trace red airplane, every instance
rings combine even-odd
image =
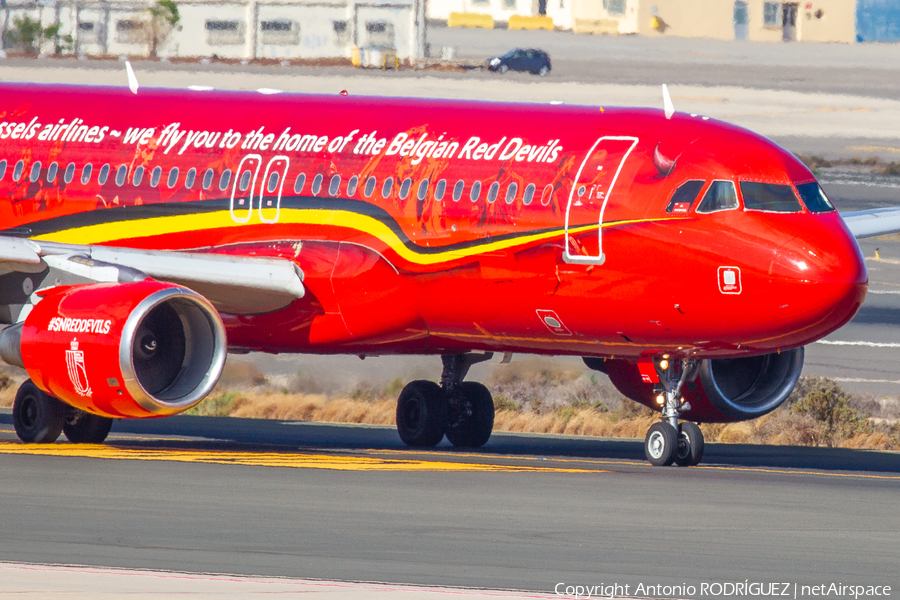
[[[703,454],[703,437],[695,422],[738,421],[761,416],[784,402],[802,371],[803,347],[850,321],[866,295],[867,271],[858,244],[808,169],[791,154],[760,135],[705,117],[657,110],[570,106],[244,92],[2,84],[0,88],[0,320],[9,325],[0,335],[0,355],[32,377],[18,390],[13,415],[16,432],[24,442],[53,442],[62,430],[71,442],[103,442],[115,419],[176,415],[201,401],[215,386],[228,352],[442,355],[441,382],[413,381],[400,394],[397,410],[398,435],[409,446],[433,446],[446,437],[455,446],[481,447],[490,437],[495,413],[491,394],[483,384],[463,381],[470,366],[499,352],[582,356],[590,368],[605,372],[623,394],[662,413],[647,435],[644,449],[652,464],[697,465]]]

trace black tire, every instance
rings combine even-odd
[[[668,466],[672,464],[676,455],[678,435],[674,427],[666,421],[660,421],[651,426],[645,438],[645,454],[649,462],[655,466]]]
[[[13,409],[13,421],[16,432],[21,441],[28,443],[52,443],[58,438],[62,430],[66,414],[66,405],[57,399],[43,392],[29,379],[22,384],[17,392]]]
[[[476,382],[464,382],[460,384],[461,404],[467,414],[459,415],[453,415],[451,410],[450,422],[446,431],[446,437],[455,447],[467,447],[478,448],[484,445],[489,439],[492,433],[495,413],[493,400],[490,392],[483,384]]]
[[[409,446],[418,447],[432,447],[439,443],[443,437],[447,425],[448,415],[448,405],[441,387],[434,382],[419,380],[406,385],[399,396],[397,408],[397,430],[403,442]]]
[[[546,65],[544,65],[538,70],[537,74],[543,77],[549,74],[550,70]]]
[[[700,463],[702,459],[704,451],[704,440],[703,435],[699,427],[695,424],[691,422],[684,422],[679,425],[679,435],[675,459],[675,463],[680,466],[694,466]]]
[[[72,408],[66,418],[63,427],[63,432],[68,440],[73,443],[100,444],[104,442],[111,428],[113,419],[92,414]]]
[[[505,64],[501,64],[497,69],[498,73],[505,74],[509,71],[509,67]]]

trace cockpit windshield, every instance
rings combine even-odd
[[[810,182],[810,183],[796,184],[797,191],[809,211],[815,213],[831,212],[836,210],[817,182]]]
[[[745,209],[778,212],[800,212],[802,208],[791,186],[770,183],[741,181],[740,186],[743,197]]]
[[[730,181],[717,180],[712,182],[697,210],[698,213],[708,213],[726,210],[731,210],[739,207],[734,182]]]

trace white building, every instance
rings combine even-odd
[[[354,46],[372,46],[395,49],[399,59],[410,60],[424,57],[424,40],[417,35],[418,23],[424,21],[424,0],[176,0],[181,18],[180,27],[171,33],[157,54],[163,57],[211,57],[239,59],[272,58],[278,59],[350,57]],[[8,49],[6,33],[11,29],[15,18],[26,14],[48,26],[58,21],[61,25],[60,35],[72,35],[76,53],[92,55],[147,55],[146,12],[149,2],[85,0],[77,1],[52,0],[32,1],[5,0],[0,9],[0,33]],[[52,52],[54,43],[46,42],[43,52]]]

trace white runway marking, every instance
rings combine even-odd
[[[418,586],[376,583],[363,583],[285,578],[120,569],[115,568],[17,563],[0,563],[0,597],[11,596],[35,600],[61,596],[70,599],[97,600],[107,598],[155,599],[161,597],[176,597],[197,600],[217,600],[223,598],[261,599],[274,596],[301,597],[308,600],[436,600],[450,597],[486,600],[551,600],[559,597],[551,592],[535,592]]]
[[[853,378],[831,377],[831,379],[837,382],[858,383],[879,383],[896,384],[900,384],[900,380],[873,379],[857,378]]]
[[[820,340],[814,343],[826,345],[845,346],[862,346],[880,348],[900,348],[900,343],[883,343],[863,341],[852,341]]]
[[[867,294],[887,294],[900,295],[900,290],[868,290]]]

